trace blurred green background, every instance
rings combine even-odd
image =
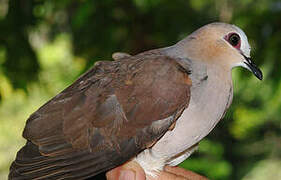
[[[216,127],[209,136],[200,143],[199,150],[188,159],[180,165],[215,180],[233,179],[254,180],[281,179],[281,69],[281,0],[237,0],[233,1],[221,0],[134,0],[130,1],[126,0],[31,0],[27,1],[15,0],[0,0],[0,179],[7,179],[8,169],[11,162],[15,157],[16,153],[25,141],[21,136],[27,117],[52,97],[69,85],[82,73],[92,66],[96,60],[111,60],[111,53],[121,51],[135,54],[149,49],[172,45],[193,31],[205,24],[216,21],[222,21],[235,24],[243,29],[248,36],[252,49],[252,57],[262,70],[265,77],[263,81],[259,81],[249,72],[240,68],[233,70],[234,90],[233,104],[223,120]]]

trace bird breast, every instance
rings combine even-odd
[[[205,73],[201,73],[199,74],[193,73],[193,78],[191,74],[192,81],[191,96],[190,102],[188,107],[177,121],[175,127],[172,131],[168,131],[152,148],[138,155],[138,162],[145,163],[142,161],[152,161],[147,163],[152,165],[156,164],[159,166],[162,162],[162,165],[169,164],[169,162],[173,161],[173,165],[178,164],[191,154],[188,150],[194,146],[211,131],[223,116],[226,110],[232,102],[232,87],[231,72],[222,72],[213,67],[211,71],[206,69]],[[161,167],[151,167],[148,168],[161,170]],[[183,158],[178,158],[179,154],[183,154]],[[179,159],[179,161],[175,164],[174,159]],[[157,161],[159,163],[151,162],[153,161]]]

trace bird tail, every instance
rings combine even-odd
[[[80,152],[73,153],[69,155],[56,157],[49,157],[41,155],[38,149],[38,147],[31,142],[28,141],[24,147],[18,152],[15,161],[11,165],[8,180],[27,180],[34,179],[39,180],[48,179],[86,179],[94,176],[100,173],[111,169],[115,167],[114,164],[110,163],[106,157],[110,157],[110,154],[105,155],[104,151],[102,156],[98,153]]]
[[[10,180],[29,180],[33,179],[40,180],[46,179],[50,180],[55,179],[74,180],[81,179],[86,179],[107,171],[119,165],[124,163],[132,157],[135,156],[135,152],[139,152],[135,149],[131,150],[138,147],[135,144],[133,138],[129,143],[124,143],[124,153],[121,157],[119,152],[112,150],[106,149],[95,152],[91,152],[87,150],[74,151],[70,153],[69,152],[62,155],[52,156],[46,156],[42,155],[39,151],[38,146],[29,141],[27,141],[26,145],[18,152],[15,161],[11,164],[10,171],[8,178]]]

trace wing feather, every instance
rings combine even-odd
[[[161,137],[176,120],[183,111],[188,106],[191,82],[188,75],[189,70],[183,68],[177,60],[160,54],[154,54],[150,53],[133,56],[129,56],[113,62],[100,62],[93,68],[82,76],[74,83],[37,110],[27,121],[23,136],[28,142],[17,154],[16,160],[11,164],[9,179],[84,179],[113,168],[127,161]]]

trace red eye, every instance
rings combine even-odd
[[[230,33],[225,39],[234,47],[238,49],[240,49],[241,43],[241,41],[239,35],[235,33]]]

